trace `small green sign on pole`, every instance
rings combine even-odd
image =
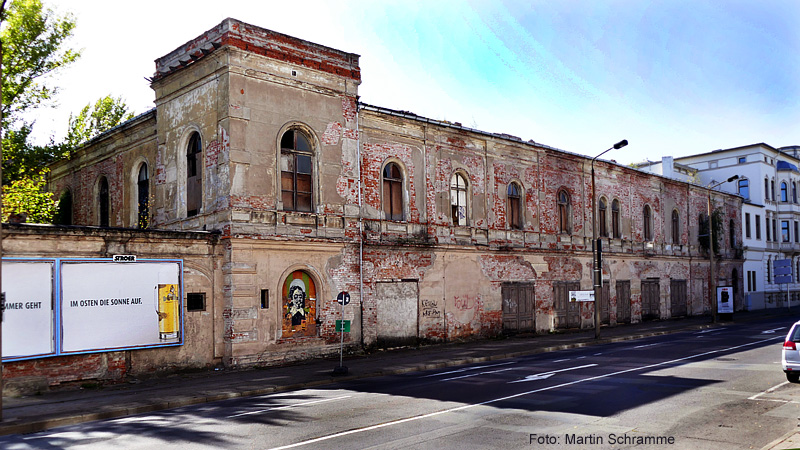
[[[342,320],[336,320],[335,331],[338,332],[348,332],[348,334],[351,330],[350,329],[351,321],[349,320],[345,320],[344,323],[344,328],[342,331]]]

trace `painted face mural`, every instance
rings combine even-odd
[[[295,271],[287,277],[283,285],[283,322],[282,337],[301,336],[316,336],[316,289],[313,281],[308,274],[302,271]]]

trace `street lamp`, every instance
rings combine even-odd
[[[712,202],[712,195],[713,189],[725,183],[739,179],[739,175],[734,175],[723,181],[717,183],[712,186],[707,186],[708,194],[707,203],[708,225],[709,247],[710,273],[710,294],[709,298],[713,305],[712,308],[712,323],[717,323],[718,317],[718,306],[716,296],[716,289],[715,258],[713,245],[714,241],[712,210],[711,206]]]
[[[600,304],[602,285],[602,252],[598,244],[596,214],[595,183],[595,175],[594,164],[597,159],[604,154],[613,149],[619,149],[628,145],[628,140],[622,140],[615,144],[610,148],[604,151],[593,158],[591,162],[592,208],[592,256],[593,278],[595,337],[596,339],[600,337]]]

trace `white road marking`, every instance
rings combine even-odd
[[[657,345],[659,345],[662,343],[653,343],[651,344],[647,344],[633,347],[633,349],[636,349],[649,347]]]
[[[507,368],[503,369],[498,369],[498,370],[482,372],[454,377],[449,378],[440,380],[441,381],[448,381],[477,376],[487,374],[497,373],[514,369],[515,368]]]
[[[569,358],[565,359],[562,359],[554,361],[553,362],[553,363],[557,363],[567,361],[571,359]]]
[[[477,370],[491,367],[504,366],[502,365],[514,364],[514,362],[505,362],[503,363],[494,364],[488,365],[478,366],[465,368],[444,372],[440,372],[423,376],[422,378],[432,377],[446,375],[456,373],[462,373],[466,371],[473,370]]]
[[[599,364],[590,364],[576,367],[568,368],[532,375],[527,376],[523,379],[507,382],[510,383],[514,383],[530,381],[534,381],[548,378],[556,373],[561,372],[580,369],[590,367],[596,366]]]
[[[699,335],[707,333],[718,332],[723,330],[721,329],[706,329],[708,330],[703,330],[693,334],[698,335]]]
[[[226,417],[231,418],[250,415],[263,413],[271,411],[287,409],[296,407],[322,403],[337,400],[353,397],[349,395],[338,397],[318,400],[288,405],[261,410],[251,411],[243,413],[236,414]]]
[[[779,330],[785,329],[787,327],[780,327],[778,328],[767,330],[762,331],[761,334],[772,334]]]
[[[605,378],[636,371],[658,367],[682,361],[754,345],[777,339],[773,337],[732,347],[710,351],[698,354],[663,362],[592,377],[542,388],[474,404],[469,404],[421,415],[409,417],[361,428],[353,429],[287,445],[273,448],[268,450],[281,450],[303,446],[362,432],[370,431],[409,422],[472,408],[520,397],[531,394],[560,388],[576,384]]]
[[[787,384],[789,384],[789,381],[785,381],[762,392],[754,395],[750,397],[748,397],[748,400],[755,400],[760,396],[766,394],[768,394],[773,392],[779,388]]]

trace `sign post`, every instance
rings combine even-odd
[[[791,259],[773,260],[773,270],[775,277],[775,284],[786,284],[787,292],[787,310],[790,310],[790,301],[789,284],[792,283],[792,276]]]
[[[341,306],[341,318],[340,331],[341,335],[340,342],[340,362],[339,366],[335,367],[333,371],[333,375],[346,375],[348,372],[348,368],[343,365],[343,338],[346,327],[349,332],[349,324],[344,319],[344,306],[350,303],[350,293],[343,291],[337,295],[337,301]]]

